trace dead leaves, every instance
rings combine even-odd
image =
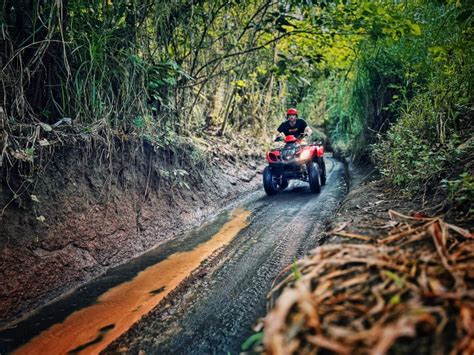
[[[449,352],[453,354],[474,354],[474,237],[469,231],[445,222],[440,218],[430,218],[423,215],[407,216],[395,211],[388,211],[392,221],[378,228],[384,237],[376,238],[343,231],[348,224],[343,224],[334,230],[333,234],[366,242],[362,244],[335,244],[322,246],[314,250],[310,256],[296,263],[300,277],[296,281],[290,267],[283,271],[269,295],[269,305],[273,308],[264,320],[264,344],[266,352],[272,354],[310,354],[323,350],[341,354],[384,354],[398,345],[401,338],[427,337],[424,352]]]

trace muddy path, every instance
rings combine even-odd
[[[4,352],[14,352],[19,354],[70,353],[126,352],[137,353],[142,349],[147,353],[238,353],[242,344],[251,333],[251,324],[265,313],[265,296],[270,289],[272,281],[280,270],[319,244],[320,233],[334,216],[336,210],[346,191],[343,164],[329,157],[327,161],[328,175],[327,184],[319,195],[311,194],[307,185],[293,182],[286,191],[270,198],[261,191],[252,194],[238,205],[230,206],[211,222],[178,240],[165,244],[126,264],[111,270],[101,277],[42,309],[31,317],[0,333],[0,349]]]
[[[156,309],[106,350],[111,353],[118,351],[136,353],[142,349],[147,353],[238,353],[242,344],[251,333],[251,324],[265,313],[265,297],[270,288],[272,281],[280,270],[319,244],[319,234],[334,215],[335,211],[345,192],[342,164],[332,159],[328,159],[328,182],[319,196],[312,195],[306,185],[292,186],[279,195],[270,197],[260,194],[246,204],[245,208],[252,212],[249,225],[236,236],[232,242],[205,264],[183,285],[165,300],[164,304]]]

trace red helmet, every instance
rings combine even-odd
[[[290,108],[289,110],[288,108],[287,115],[287,116],[290,115],[298,115],[298,111],[294,108]]]

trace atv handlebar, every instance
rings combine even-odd
[[[277,136],[274,140],[274,142],[280,142],[284,141],[284,138],[281,136]],[[302,139],[307,137],[309,136],[305,133],[301,133],[301,134],[297,136],[297,139]]]

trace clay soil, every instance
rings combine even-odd
[[[172,172],[172,168],[163,162],[167,159],[173,158],[169,152],[159,152],[148,144],[136,145],[125,143],[117,144],[115,155],[107,157],[106,149],[99,148],[86,151],[81,145],[60,148],[42,161],[44,169],[27,192],[14,199],[13,191],[21,187],[14,182],[21,180],[14,169],[3,172],[3,180],[0,192],[0,206],[6,206],[0,222],[0,328],[9,325],[42,305],[103,273],[108,269],[143,253],[153,247],[176,238],[215,213],[230,202],[253,190],[259,185],[261,178],[256,162],[263,160],[260,154],[232,146],[223,139],[216,137],[204,147],[208,157],[206,166],[194,167],[192,175],[186,178],[186,184],[181,184],[178,179],[164,179],[162,170],[167,168]]]

